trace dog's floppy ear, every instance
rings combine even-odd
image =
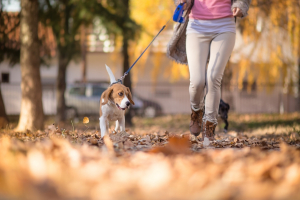
[[[101,97],[101,101],[102,105],[104,105],[108,103],[108,100],[110,95],[113,90],[111,87],[109,88],[102,93]]]
[[[134,105],[134,101],[132,99],[132,95],[129,88],[127,87],[126,86],[127,96],[131,104]]]

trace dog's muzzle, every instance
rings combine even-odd
[[[116,102],[116,105],[119,109],[124,110],[127,108],[129,108],[131,104],[128,100],[125,104],[127,105],[125,106],[127,107],[123,108],[118,104]]]

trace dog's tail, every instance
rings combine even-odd
[[[108,73],[110,78],[110,82],[111,84],[117,82],[113,74],[113,73],[110,68],[106,65],[106,69]]]

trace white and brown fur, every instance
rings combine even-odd
[[[135,105],[134,104],[131,93],[129,89],[129,88],[120,83],[115,83],[117,82],[112,72],[108,66],[106,66],[106,68],[110,77],[110,80],[111,84],[108,89],[103,92],[100,99],[100,119],[99,117],[100,123],[101,137],[103,137],[108,133],[109,121],[116,121],[115,131],[117,132],[119,130],[122,132],[126,131],[125,130],[125,111],[131,104]]]

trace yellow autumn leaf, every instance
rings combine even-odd
[[[84,117],[83,120],[84,125],[85,124],[89,123],[89,118],[88,117]]]

